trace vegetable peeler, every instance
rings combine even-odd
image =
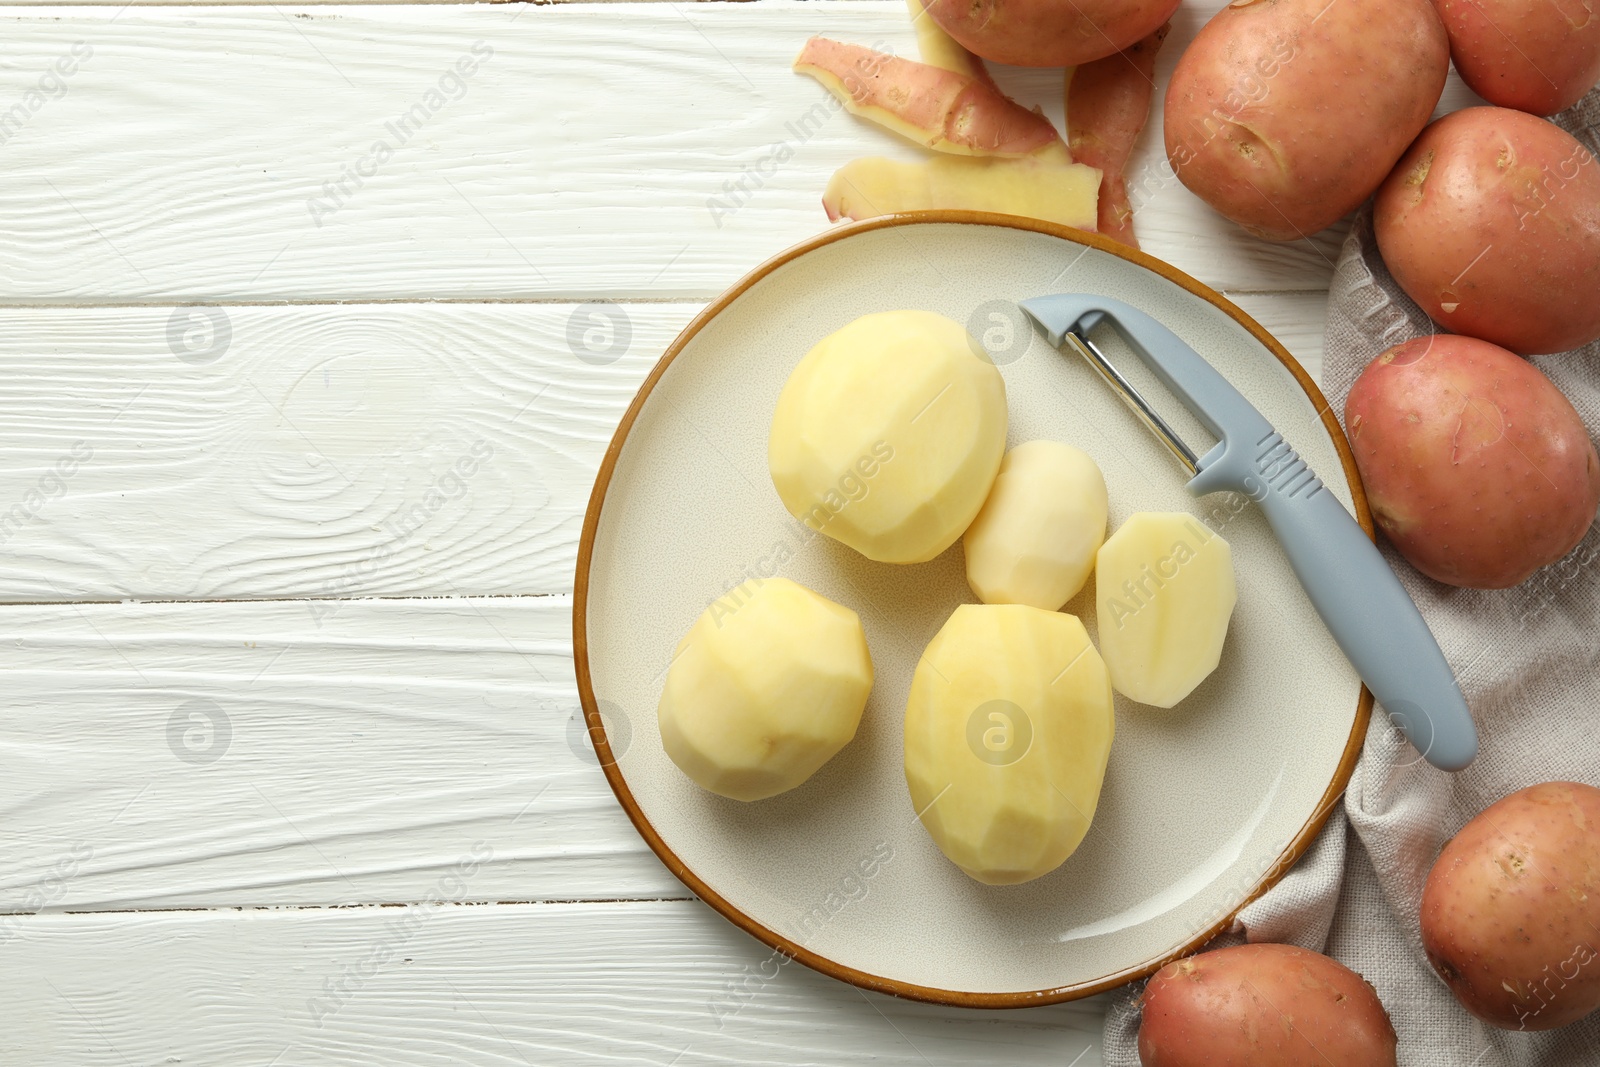
[[[1394,723],[1430,764],[1451,772],[1468,766],[1478,751],[1477,733],[1459,685],[1429,628],[1399,580],[1355,519],[1264,417],[1209,363],[1156,319],[1119,300],[1088,294],[1063,294],[1034,297],[1019,304],[1055,347],[1067,344],[1093,367],[1192,474],[1186,488],[1195,496],[1226,490],[1242,492],[1259,504],[1309,598],[1349,661]],[[1199,458],[1089,339],[1089,332],[1102,324],[1113,328],[1129,347],[1220,441]]]

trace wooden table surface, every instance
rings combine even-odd
[[[6,7],[0,14],[0,891],[0,1063],[75,1067],[516,1064],[1099,1064],[1097,1001],[999,1013],[943,1009],[864,993],[793,965],[772,974],[767,951],[693,899],[644,847],[610,794],[582,732],[570,654],[570,597],[580,521],[602,452],[637,385],[674,335],[704,303],[761,260],[825,227],[818,196],[831,170],[860,154],[915,154],[842,112],[800,140],[792,123],[825,97],[788,62],[813,32],[915,54],[900,0],[498,5]],[[1287,246],[1253,241],[1208,211],[1160,166],[1159,115],[1130,168],[1145,248],[1232,296],[1317,373],[1327,286],[1343,229]],[[1002,86],[1059,118],[1061,72],[999,69]],[[1187,0],[1159,65],[1161,79],[1220,0]],[[1453,76],[1445,107],[1470,98]]]

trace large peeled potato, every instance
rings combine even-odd
[[[1535,570],[1561,558],[1581,540],[1600,506],[1600,459],[1573,405],[1536,367],[1505,349],[1467,337],[1440,335],[1414,339],[1389,349],[1368,365],[1352,387],[1345,406],[1346,430],[1376,522],[1394,545],[1419,570],[1442,583],[1475,588],[1503,588],[1519,584]]]
[[[1600,1006],[1600,789],[1578,783],[1554,782],[1531,786],[1500,800],[1475,817],[1444,847],[1425,884],[1420,915],[1422,940],[1430,962],[1465,1007],[1484,1021],[1506,1029],[1545,1030],[1570,1024]]]
[[[1448,39],[1430,0],[1252,0],[1228,5],[1206,24],[1177,63],[1165,100],[1165,141],[1168,158],[1181,181],[1216,210],[1258,236],[1281,241],[1308,236],[1336,222],[1372,194],[1426,122],[1440,97],[1449,67]]]
[[[1291,945],[1261,943],[1209,951],[1167,965],[1150,980],[1143,995],[1138,1045],[1142,1067],[1395,1067],[1397,1037],[1381,1001],[1362,977],[1329,957]]]
[[[1007,424],[1004,383],[998,370],[960,324],[930,311],[897,311],[865,315],[820,341],[797,365],[780,394],[769,433],[769,467],[777,492],[790,515],[879,562],[914,563],[930,560],[952,545],[976,516],[988,494],[1004,453]]]
[[[914,673],[904,727],[905,772],[914,808],[942,852],[975,880],[989,884],[1013,884],[1037,878],[1058,867],[1080,845],[1095,812],[1114,731],[1111,691],[1105,667],[1077,617],[1020,605],[961,605],[928,646]]]
[[[1108,502],[1103,474],[1088,453],[1059,441],[1037,440],[1018,445],[1006,454],[989,496],[963,539],[969,587],[987,604],[1022,604],[1055,611],[1077,594],[1093,569],[1097,552],[1105,537]]]
[[[658,707],[658,722],[665,752],[692,780],[712,792],[746,802],[765,798],[799,786],[853,738],[873,682],[873,670],[860,620],[854,612],[788,579],[779,577],[747,581],[719,598],[700,615],[677,646]]]
[[[1600,12],[1591,0],[1434,0],[1447,28],[1455,67],[1465,83],[1491,104],[1548,116],[1573,105],[1600,79]]]
[[[1237,595],[1230,546],[1189,513],[1141,513],[1132,514],[1099,549],[1095,571],[1099,644],[1116,691],[1140,703],[1170,709],[1217,668]]]
[[[1384,262],[1403,289],[1435,321],[1452,332],[1480,338],[1524,354],[1565,351],[1600,337],[1600,162],[1575,138],[1547,121],[1510,109],[1480,107],[1454,112],[1427,127],[1382,186],[1374,205],[1374,231]]]

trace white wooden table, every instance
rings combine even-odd
[[[763,160],[822,91],[787,65],[815,31],[913,54],[900,0],[745,4],[7,7],[0,15],[0,905],[0,1063],[41,1065],[828,1064],[1099,1064],[1096,1002],[1011,1012],[960,1012],[865,994],[793,965],[772,975],[767,951],[690,897],[644,847],[611,796],[580,730],[570,650],[570,593],[580,519],[603,448],[646,369],[699,307],[758,261],[826,226],[818,200],[828,173],[857,154],[910,152],[838,113],[731,209],[727,185]],[[1231,295],[1316,373],[1327,282],[1342,233],[1282,247],[1248,240],[1160,171],[1158,118],[1132,168],[1145,247]],[[1003,86],[1059,116],[1059,72],[999,70]],[[1164,52],[1162,74],[1218,1],[1190,2]]]

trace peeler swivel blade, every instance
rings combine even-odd
[[[1475,758],[1478,745],[1475,727],[1456,679],[1420,612],[1365,531],[1261,413],[1198,353],[1153,317],[1119,300],[1088,294],[1060,294],[1034,297],[1019,304],[1055,348],[1066,344],[1089,363],[1192,474],[1186,488],[1196,496],[1223,490],[1242,492],[1261,507],[1290,564],[1329,631],[1378,702],[1428,762],[1447,771],[1461,770]],[[1089,338],[1091,330],[1109,327],[1218,440],[1217,445],[1199,459]]]

